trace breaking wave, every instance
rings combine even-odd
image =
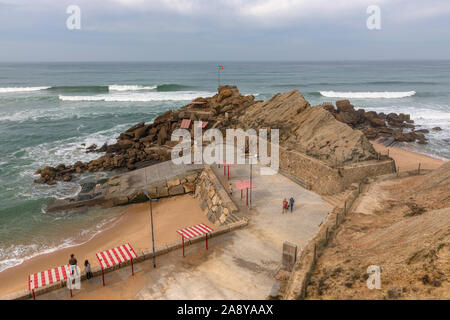
[[[134,93],[125,93],[107,94],[87,96],[68,96],[60,95],[59,99],[63,101],[94,101],[117,102],[139,102],[162,101],[189,101],[198,97],[203,96],[210,96],[215,94],[211,92],[189,91],[177,91],[175,92],[156,92]]]
[[[320,94],[325,97],[336,98],[342,98],[365,99],[374,99],[378,98],[395,99],[409,97],[413,96],[417,93],[415,91],[399,92],[346,92],[324,91],[320,91]]]
[[[46,86],[48,87],[40,86],[42,87],[12,87],[0,88],[0,93],[9,93],[24,92],[28,92],[44,90],[51,88],[51,87]]]
[[[152,90],[157,88],[159,86],[152,86],[134,85],[112,85],[108,86],[109,91],[129,91],[148,90]]]

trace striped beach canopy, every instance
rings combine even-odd
[[[234,183],[236,186],[238,190],[251,189],[252,189],[256,188],[255,184],[251,183],[250,185],[250,180],[244,180],[240,181],[237,181]]]
[[[207,127],[208,126],[208,122],[199,121],[198,126],[199,128],[203,128],[202,129]]]
[[[66,265],[51,269],[31,275],[29,275],[28,280],[28,287],[30,291],[38,288],[42,287],[67,279],[67,275],[71,273],[71,269],[69,265]]]
[[[199,224],[194,226],[182,229],[177,230],[177,233],[187,239],[197,237],[202,235],[207,234],[213,231],[213,229],[208,226],[204,224]]]
[[[225,167],[233,167],[237,165],[235,164],[223,162],[220,163],[220,164]]]
[[[97,258],[99,261],[102,268],[103,269],[131,260],[137,257],[137,255],[134,250],[128,242],[127,244],[119,246],[115,248],[101,252],[96,254]]]
[[[189,129],[191,122],[191,120],[189,119],[183,119],[181,123],[181,124],[180,128],[183,129]]]

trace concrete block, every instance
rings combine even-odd
[[[169,194],[170,196],[174,196],[184,194],[184,189],[183,185],[179,184],[180,185],[173,186],[169,188]]]
[[[297,256],[297,245],[293,244],[289,242],[285,241],[283,244],[282,262],[283,268],[287,270],[292,271],[293,268],[295,264]]]
[[[173,180],[168,180],[167,182],[167,186],[169,189],[176,186],[180,185],[180,181],[179,179],[175,179]]]
[[[163,187],[161,188],[157,188],[158,192],[158,197],[160,198],[164,197],[168,197],[169,195],[169,191],[167,187]]]

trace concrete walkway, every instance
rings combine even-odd
[[[259,166],[253,166],[253,180],[257,187],[252,194],[252,210],[242,210],[241,214],[249,219],[249,225],[245,228],[209,240],[209,250],[205,250],[203,242],[187,247],[185,259],[181,255],[181,251],[174,251],[157,259],[157,268],[154,270],[151,259],[135,265],[135,277],[131,276],[130,268],[124,268],[106,275],[106,287],[102,287],[101,277],[82,282],[82,291],[74,291],[74,299],[264,299],[271,294],[275,294],[280,284],[274,277],[280,269],[283,241],[289,241],[298,245],[300,250],[315,233],[320,222],[332,209],[321,197],[303,188],[280,174],[269,176],[261,176]],[[249,179],[249,165],[241,165],[230,168],[230,181]],[[38,297],[38,299],[65,299],[69,298],[67,289],[61,289]],[[283,197],[288,199],[292,196],[295,200],[294,213],[281,214]],[[232,198],[239,207],[245,206],[245,202],[241,202],[239,192],[235,191]],[[223,169],[212,166],[217,176],[226,184]]]

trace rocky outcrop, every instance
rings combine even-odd
[[[202,102],[206,105],[197,104],[187,105],[175,111],[170,110],[159,116],[151,123],[141,122],[129,128],[118,137],[117,142],[111,145],[106,144],[98,148],[94,145],[87,147],[86,152],[106,153],[97,159],[89,162],[80,162],[66,166],[62,164],[55,167],[47,167],[37,170],[34,174],[41,174],[40,178],[35,180],[36,183],[54,184],[58,181],[71,181],[75,175],[85,172],[93,172],[110,171],[124,168],[132,170],[165,161],[170,160],[171,150],[174,144],[171,140],[172,131],[180,128],[183,119],[190,119],[194,121],[208,121],[208,127],[225,128],[231,124],[233,118],[255,102],[253,95],[245,96],[241,95],[235,86],[220,86],[217,95],[207,98],[197,98],[193,102]],[[193,125],[191,125],[191,132],[193,135]]]
[[[430,132],[425,129],[419,130],[415,130],[414,121],[410,119],[410,115],[401,113],[400,114],[392,113],[389,114],[379,113],[372,111],[367,112],[363,109],[356,110],[349,100],[341,100],[336,102],[336,109],[332,104],[323,105],[322,107],[329,112],[338,120],[348,125],[354,129],[362,130],[368,139],[375,139],[381,137],[388,138],[392,138],[392,141],[405,142],[414,142],[416,141],[421,144],[426,144],[427,140],[424,134]]]
[[[356,130],[338,121],[328,112],[320,107],[312,107],[296,89],[287,93],[275,95],[272,99],[252,105],[239,119],[245,128],[276,128],[280,130],[280,145],[290,150],[295,150],[321,160],[331,165],[376,159],[377,154],[362,132]]]

